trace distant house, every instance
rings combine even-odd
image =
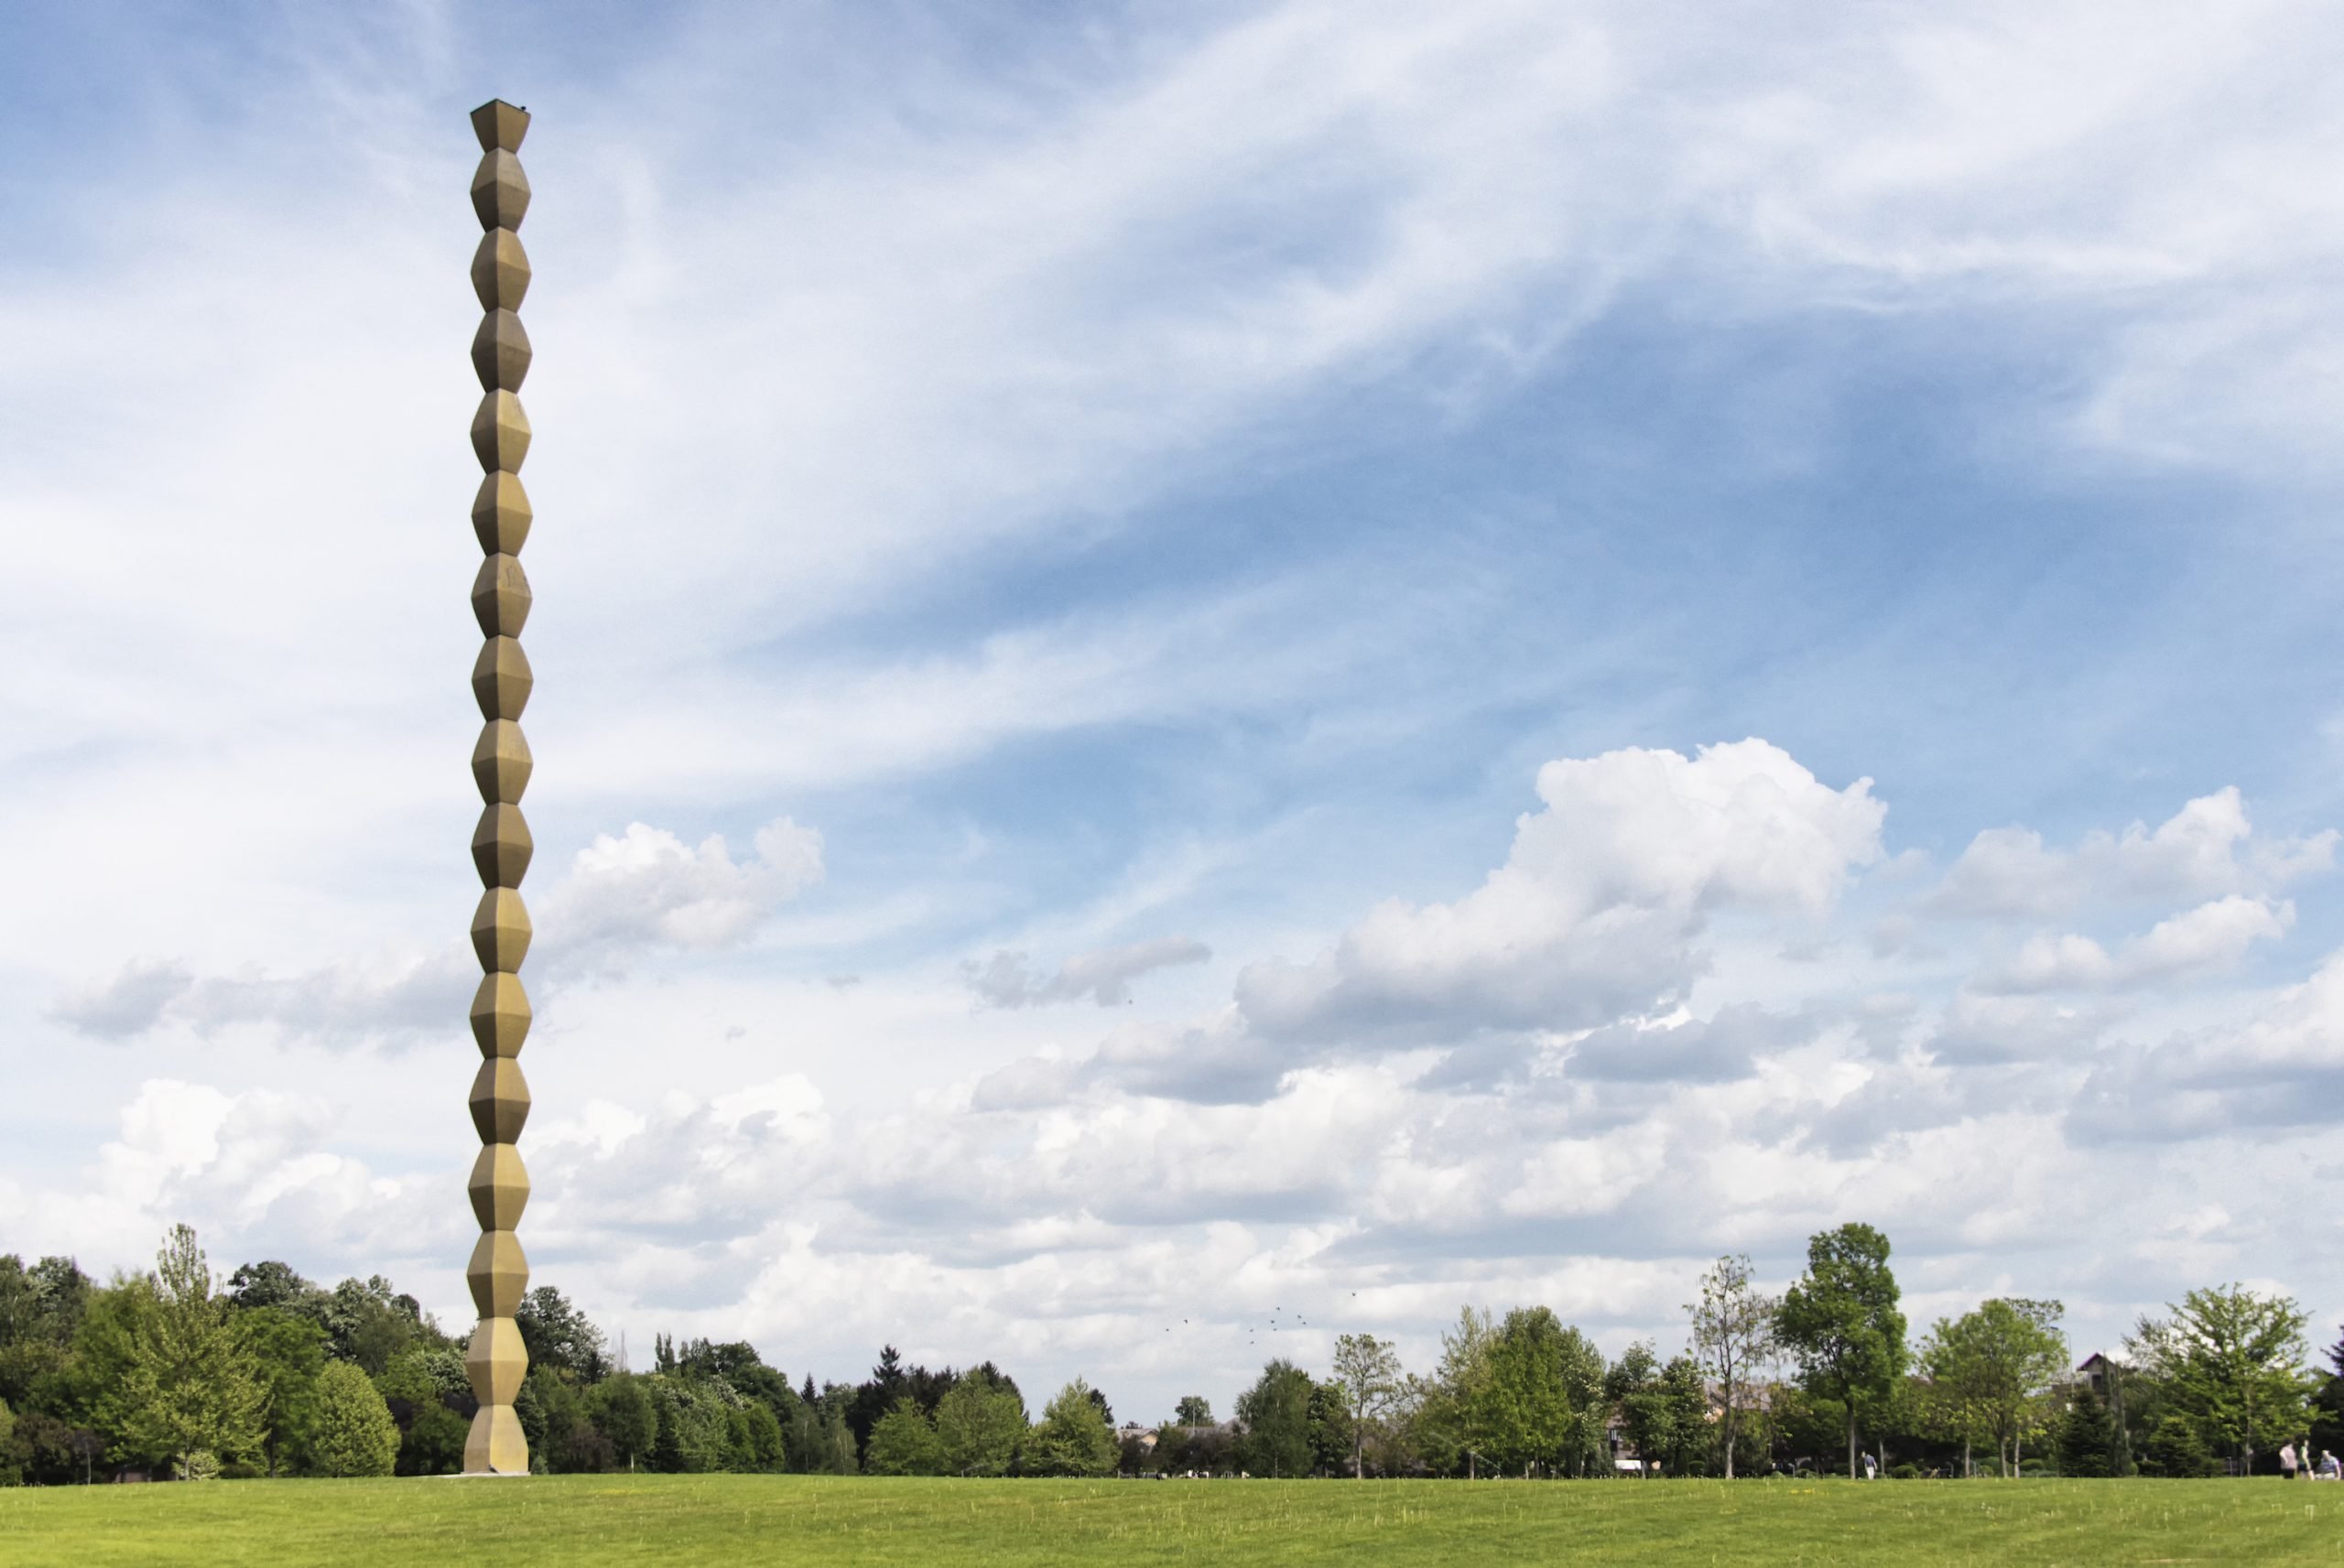
[[[2104,1400],[2111,1400],[2111,1377],[2121,1375],[2122,1368],[2101,1353],[2096,1352],[2078,1366],[2070,1380],[2072,1386],[2089,1385],[2096,1395]]]

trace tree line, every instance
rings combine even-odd
[[[551,1471],[738,1471],[950,1476],[1250,1475],[1577,1477],[1616,1475],[1731,1476],[1871,1465],[1893,1475],[2193,1476],[2266,1468],[2282,1442],[2344,1450],[2344,1341],[2315,1372],[2296,1303],[2232,1285],[2194,1291],[2077,1373],[2052,1301],[2001,1297],[1910,1337],[1885,1236],[1853,1224],[1812,1238],[1805,1272],[1777,1297],[1759,1290],[1747,1258],[1723,1257],[1702,1276],[1681,1349],[1664,1360],[1650,1341],[1607,1358],[1589,1336],[1543,1305],[1461,1310],[1430,1369],[1409,1372],[1388,1340],[1342,1334],[1325,1373],[1273,1358],[1221,1422],[1199,1394],[1151,1425],[1118,1424],[1105,1395],[1077,1377],[1033,1413],[1015,1380],[989,1360],[961,1371],[907,1364],[891,1346],[859,1383],[794,1381],[746,1343],[656,1337],[648,1372],[617,1366],[603,1334],[555,1287],[532,1289],[515,1316],[531,1362],[516,1407],[537,1466]],[[428,1476],[459,1469],[473,1409],[461,1343],[381,1276],[320,1287],[279,1260],[245,1264],[217,1282],[192,1230],[180,1225],[166,1238],[154,1269],[96,1283],[69,1259],[0,1257],[0,1483],[66,1484],[121,1476]]]

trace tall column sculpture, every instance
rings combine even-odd
[[[472,201],[484,232],[470,271],[484,315],[470,351],[484,395],[471,425],[471,439],[484,473],[471,517],[485,558],[472,587],[471,606],[485,640],[471,678],[483,722],[472,769],[484,805],[471,846],[483,890],[470,933],[484,973],[470,1011],[471,1025],[483,1059],[470,1094],[470,1110],[483,1145],[468,1184],[481,1233],[466,1273],[480,1317],[464,1359],[478,1405],[464,1450],[466,1474],[526,1474],[528,1448],[513,1406],[528,1363],[515,1315],[527,1285],[527,1264],[515,1231],[530,1187],[515,1144],[531,1103],[517,1060],[532,1015],[518,973],[533,933],[518,890],[534,848],[518,804],[533,766],[518,720],[532,688],[532,673],[518,639],[533,599],[517,557],[532,524],[532,511],[517,476],[532,436],[516,393],[531,362],[531,347],[516,313],[532,276],[517,232],[531,193],[515,154],[530,121],[527,113],[497,99],[470,116],[483,153],[471,187]]]

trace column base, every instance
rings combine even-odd
[[[527,1444],[516,1414],[511,1405],[482,1405],[473,1417],[464,1453],[465,1474],[526,1475],[529,1468]]]

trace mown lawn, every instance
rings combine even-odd
[[[2344,1564],[2344,1488],[2297,1482],[1971,1482],[1393,1483],[934,1481],[787,1476],[580,1476],[503,1480],[296,1481],[0,1490],[0,1564],[509,1564],[772,1563],[953,1568],[958,1564],[1620,1563],[1868,1565],[2132,1563]]]

